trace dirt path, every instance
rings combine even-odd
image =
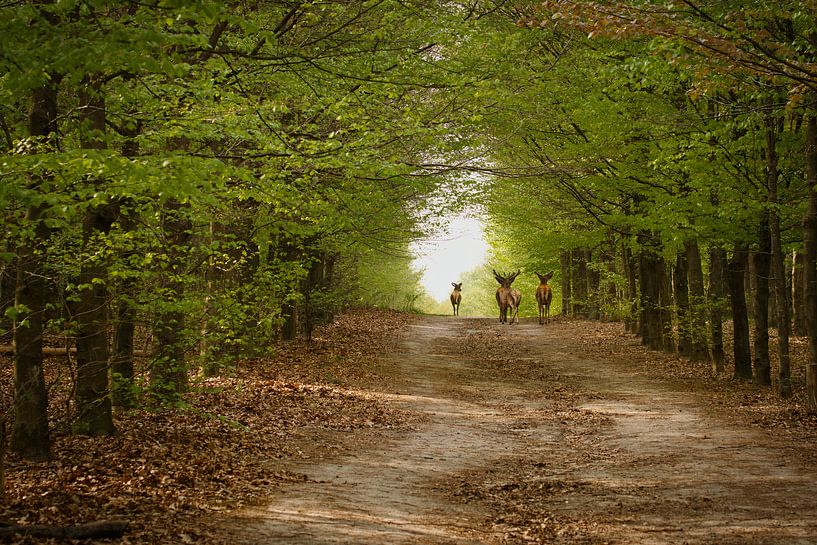
[[[385,356],[393,365],[392,390],[377,395],[424,418],[413,432],[384,437],[375,448],[361,448],[348,457],[296,467],[308,479],[280,490],[269,505],[241,513],[242,532],[255,543],[456,544],[483,543],[786,543],[817,543],[817,471],[782,457],[779,443],[766,435],[727,421],[708,409],[706,395],[626,372],[626,363],[592,351],[574,324],[500,326],[489,320],[425,317],[412,324],[399,351]]]

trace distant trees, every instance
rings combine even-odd
[[[791,393],[788,345],[792,308],[814,317],[817,309],[810,300],[809,276],[814,266],[811,209],[806,207],[813,189],[811,125],[815,115],[817,12],[800,4],[727,3],[714,6],[690,1],[647,5],[627,2],[546,2],[517,18],[519,39],[533,77],[519,76],[514,106],[500,110],[488,133],[493,162],[513,169],[515,180],[494,184],[489,208],[495,230],[506,232],[517,253],[530,255],[562,269],[562,290],[570,295],[568,312],[586,317],[615,316],[637,324],[645,344],[699,358],[711,353],[715,369],[723,368],[721,320],[731,314],[734,324],[735,374],[768,386],[773,380],[782,396]],[[768,324],[778,329],[777,377],[770,375]],[[749,320],[755,325],[754,350],[749,346]],[[815,384],[813,362],[808,369],[810,396]],[[805,255],[803,270],[793,256]],[[548,237],[530,237],[530,232],[547,233]],[[548,48],[535,45],[544,42],[560,45]],[[728,292],[731,309],[723,305]]]
[[[448,205],[427,200],[448,175],[423,168],[434,153],[451,158],[470,144],[463,134],[452,136],[461,121],[474,117],[483,105],[463,99],[468,51],[459,50],[454,27],[463,23],[458,8],[442,3],[388,1],[249,4],[205,0],[172,4],[48,2],[10,4],[0,8],[1,41],[0,120],[2,143],[0,202],[5,220],[2,242],[4,328],[14,330],[16,386],[12,448],[29,459],[48,457],[47,396],[43,374],[43,342],[76,347],[74,432],[89,435],[113,434],[112,405],[132,406],[145,388],[160,402],[174,401],[183,393],[193,372],[212,374],[235,358],[250,355],[280,336],[310,335],[314,325],[345,305],[361,301],[410,306],[417,279],[391,291],[372,286],[367,275],[396,276],[388,266],[420,230],[420,208],[434,215]],[[147,350],[146,364],[134,364],[136,348]],[[405,272],[407,257],[393,268]]]

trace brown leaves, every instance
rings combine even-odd
[[[75,437],[60,431],[54,434],[52,462],[34,465],[11,458],[7,463],[7,497],[0,518],[22,524],[70,524],[102,519],[128,519],[133,522],[126,538],[128,543],[221,543],[213,514],[229,511],[268,495],[270,488],[306,478],[281,468],[279,461],[329,456],[347,449],[352,441],[370,441],[380,430],[402,426],[409,420],[402,411],[383,405],[364,391],[343,385],[359,385],[379,381],[377,355],[395,339],[408,318],[398,313],[357,311],[318,331],[314,343],[298,341],[277,346],[278,358],[242,362],[231,376],[200,381],[185,398],[186,408],[119,412],[116,417],[118,436],[101,438]],[[71,390],[59,382],[52,392],[52,407],[65,408]],[[67,430],[67,424],[57,421],[57,430]]]

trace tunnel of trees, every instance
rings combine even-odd
[[[11,448],[29,460],[49,457],[48,392],[43,373],[43,353],[64,351],[73,365],[75,434],[114,434],[113,408],[175,401],[188,387],[189,376],[218,374],[239,358],[251,357],[275,340],[311,335],[313,327],[349,305],[364,304],[411,308],[419,297],[418,274],[411,270],[410,243],[467,208],[481,210],[497,269],[556,270],[553,283],[561,313],[588,319],[620,320],[649,347],[711,362],[716,371],[728,371],[789,396],[794,387],[806,389],[817,410],[817,10],[801,2],[646,2],[345,0],[252,2],[180,1],[118,2],[113,1],[7,2],[0,9],[0,107],[2,232],[0,310],[3,349],[12,352],[16,386],[3,415]],[[810,355],[805,377],[791,376],[789,338],[807,337]]]

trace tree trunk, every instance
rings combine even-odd
[[[573,303],[574,315],[583,318],[588,318],[589,314],[588,287],[589,287],[587,269],[587,252],[583,249],[573,250],[574,271],[573,282],[574,293],[573,291],[574,300]]]
[[[560,253],[561,281],[561,297],[562,305],[561,314],[564,316],[571,315],[571,298],[572,276],[571,257],[569,251],[564,251]]]
[[[793,313],[793,329],[794,335],[803,336],[807,335],[804,297],[805,293],[804,272],[804,265],[805,261],[803,252],[794,250],[792,257],[792,270],[791,305]]]
[[[788,397],[791,393],[790,362],[789,345],[790,329],[789,306],[787,298],[787,278],[781,240],[778,189],[778,158],[776,149],[777,135],[777,119],[770,116],[767,120],[767,183],[768,189],[771,268],[775,295],[776,325],[778,333],[778,353],[779,361],[778,384],[778,393],[783,397]]]
[[[709,291],[710,297],[710,307],[711,347],[711,358],[713,371],[717,373],[723,372],[725,356],[723,342],[723,327],[722,329],[724,303],[725,299],[724,280],[727,259],[725,250],[714,245],[709,251],[710,259]]]
[[[817,116],[817,112],[811,112],[807,124],[807,135],[805,151],[806,163],[807,183],[809,190],[807,211],[803,220],[804,248],[804,287],[805,313],[809,347],[806,374],[806,390],[809,408],[813,411],[817,411],[817,193],[814,188],[817,183]]]
[[[704,287],[703,269],[700,251],[697,241],[686,241],[685,247],[688,263],[690,303],[690,320],[691,348],[689,357],[695,360],[702,361],[708,358],[707,339],[707,330],[705,313],[706,305],[706,298]]]
[[[686,253],[685,251],[677,253],[673,274],[673,287],[675,295],[675,303],[677,315],[678,327],[678,351],[680,355],[687,357],[691,355],[692,349],[692,345],[690,329],[690,314],[688,276],[689,265]]]
[[[672,331],[672,282],[666,262],[661,257],[661,265],[659,271],[659,283],[660,287],[659,298],[659,309],[662,332],[663,350],[671,353],[676,351],[676,348]]]
[[[137,315],[134,299],[137,287],[135,278],[128,276],[122,278],[117,286],[117,307],[113,343],[113,353],[111,359],[111,376],[112,402],[115,407],[134,407],[137,403],[134,384],[135,324]],[[135,212],[132,208],[134,204],[131,200],[124,200],[120,208],[119,223],[123,232],[130,233],[136,229]],[[139,154],[139,146],[136,138],[142,131],[141,121],[137,121],[136,126],[127,133],[122,148],[123,157],[134,158]],[[132,249],[124,252],[121,257],[127,264],[136,255],[136,251]]]
[[[135,279],[126,276],[122,278],[117,286],[117,295],[118,303],[117,307],[113,341],[113,353],[111,359],[111,380],[112,400],[113,406],[124,407],[134,407],[136,404],[134,380],[134,360],[135,350],[134,343],[136,311],[133,299],[137,288]],[[126,202],[120,215],[120,225],[123,231],[132,232],[136,226]],[[135,255],[135,251],[129,250],[120,257],[127,262]]]
[[[24,225],[32,227],[31,236],[18,243],[15,305],[29,309],[25,316],[17,316],[14,325],[14,342],[16,347],[14,362],[15,372],[14,425],[11,441],[11,448],[24,458],[31,460],[44,460],[50,457],[47,410],[47,394],[43,370],[42,340],[45,303],[44,246],[51,233],[44,221],[46,206],[40,204],[28,207]],[[34,90],[33,103],[29,118],[29,132],[45,149],[49,149],[57,132],[57,87],[53,84]],[[33,180],[32,185],[36,187],[40,180]]]
[[[771,243],[769,233],[769,212],[765,210],[762,214],[758,235],[759,243],[759,250],[752,255],[754,266],[755,282],[754,305],[754,379],[756,384],[763,386],[771,386],[771,376],[769,346],[769,324],[768,320],[769,300],[769,283]]]
[[[16,249],[10,241],[6,241],[5,246],[5,251],[9,258],[3,265],[0,271],[0,343],[7,344],[13,340],[13,322],[6,315],[7,310],[14,305],[17,271]]]
[[[77,335],[77,353],[76,357],[77,367],[75,395],[77,418],[73,426],[74,433],[93,436],[110,435],[115,434],[109,388],[108,365],[109,361],[108,338],[108,300],[106,265],[91,258],[85,258],[81,267],[79,282],[80,301],[76,305]],[[115,206],[89,208],[85,215],[83,229],[83,247],[94,245],[96,234],[109,232],[115,216]]]
[[[586,270],[587,276],[587,316],[593,320],[600,320],[601,316],[600,299],[600,274],[596,267],[597,263],[594,262],[593,254],[592,250],[586,250],[586,254],[585,261],[588,265]]]
[[[663,261],[652,249],[643,245],[639,257],[639,270],[641,306],[640,332],[642,337],[642,344],[657,351],[664,348],[664,327],[660,310],[660,298]]]
[[[188,389],[188,382],[184,343],[185,316],[180,307],[184,297],[184,280],[179,278],[182,273],[183,252],[188,247],[191,236],[190,230],[192,226],[179,202],[172,199],[163,206],[162,230],[165,237],[165,246],[170,255],[169,264],[164,272],[163,289],[165,296],[154,329],[156,348],[156,359],[151,371],[151,389],[165,401],[173,401]]]
[[[748,251],[745,246],[736,244],[733,252],[732,259],[728,262],[727,273],[729,291],[734,327],[734,352],[735,364],[734,377],[744,379],[752,379],[752,365],[750,348],[749,325],[745,291],[745,281],[748,262]]]
[[[628,302],[628,311],[625,318],[625,330],[630,333],[637,334],[639,329],[638,322],[638,295],[637,274],[638,264],[634,257],[631,249],[625,245],[622,251],[622,258],[623,268],[626,276],[627,284],[626,290]]]
[[[77,367],[75,397],[77,416],[73,426],[74,433],[93,436],[110,435],[115,433],[113,421],[108,372],[109,359],[108,330],[107,264],[98,256],[106,254],[97,250],[96,245],[101,244],[98,236],[108,234],[119,209],[114,203],[89,207],[85,212],[83,220],[83,259],[80,272],[78,293],[79,297],[76,310],[77,330]],[[86,81],[80,94],[80,118],[83,128],[80,138],[82,147],[86,149],[102,149],[106,146],[102,137],[106,127],[105,103],[100,92],[100,87],[96,82]]]

